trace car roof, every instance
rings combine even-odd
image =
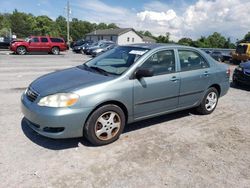
[[[136,47],[144,48],[152,50],[153,49],[165,47],[171,47],[175,48],[178,47],[185,48],[194,49],[198,49],[193,47],[188,46],[180,45],[172,43],[166,43],[168,44],[164,43],[166,44],[162,43],[139,43],[135,44],[131,44],[125,45],[123,46]]]

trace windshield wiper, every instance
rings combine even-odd
[[[86,65],[88,68],[93,69],[101,73],[106,76],[110,75],[109,74],[108,72],[103,69],[100,68],[95,66],[91,66],[89,67]]]

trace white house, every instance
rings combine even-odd
[[[101,40],[107,40],[112,41],[119,45],[123,45],[137,43],[155,43],[155,40],[153,39],[148,37],[140,36],[134,29],[130,28],[120,28],[116,29],[111,29],[97,30],[87,34],[86,36],[86,40],[98,41]]]

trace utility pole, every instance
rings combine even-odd
[[[70,41],[70,28],[68,27],[70,27],[69,23],[70,13],[70,7],[69,0],[67,2],[67,9],[66,7],[67,11],[67,44],[69,45],[70,44],[69,39]]]

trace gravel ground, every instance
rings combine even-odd
[[[53,140],[40,136],[33,131],[22,121],[23,117],[20,110],[20,95],[32,80],[46,73],[81,64],[88,58],[80,54],[64,53],[58,56],[48,55],[28,55],[22,56],[8,55],[8,51],[0,51],[0,128],[0,187],[86,187],[90,188],[109,187],[125,187],[138,188],[153,187],[157,188],[164,187],[216,187],[220,188],[239,187],[250,187],[250,94],[248,88],[230,88],[228,94],[222,98],[213,114],[205,116],[198,115],[189,110],[167,115],[128,125],[118,141],[110,145],[99,147],[92,147],[83,138],[59,140]]]

